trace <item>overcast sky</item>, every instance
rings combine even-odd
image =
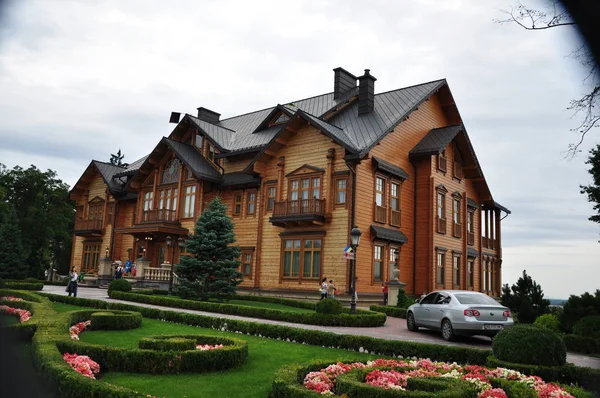
[[[579,44],[570,27],[529,33],[515,25],[493,24],[515,0],[315,1],[120,1],[19,0],[10,3],[0,24],[0,164],[56,170],[61,179],[72,187],[92,159],[107,161],[120,147],[129,163],[148,153],[174,127],[167,122],[171,111],[194,113],[200,105],[221,113],[224,118],[332,91],[334,67],[341,66],[359,76],[366,67],[377,77],[376,93],[446,77],[495,199],[513,212],[503,223],[503,282],[514,284],[524,269],[540,284],[549,298],[563,298],[599,288],[598,268],[600,261],[599,226],[586,220],[593,208],[579,192],[579,185],[591,182],[584,160],[590,147],[598,142],[598,131],[591,133],[583,146],[584,153],[571,161],[563,159],[567,146],[578,138],[570,129],[578,124],[566,109],[570,99],[577,98],[589,88],[581,84],[586,71],[567,55]],[[545,3],[535,0],[527,3],[537,7]]]

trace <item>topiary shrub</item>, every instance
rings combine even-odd
[[[191,338],[178,337],[172,336],[158,336],[154,337],[147,337],[143,338],[139,341],[138,346],[141,349],[148,349],[160,351],[184,351],[196,349],[196,340]]]
[[[415,303],[415,299],[411,298],[408,297],[405,290],[403,289],[399,289],[398,294],[397,302],[396,306],[399,308],[407,309],[411,305]]]
[[[560,326],[560,322],[558,316],[551,314],[544,314],[537,318],[534,323],[534,326],[548,329],[558,333]]]
[[[132,286],[131,285],[127,280],[123,279],[115,279],[109,284],[108,291],[109,296],[112,291],[117,291],[128,292],[132,290]]]
[[[600,315],[590,315],[582,318],[577,322],[573,328],[573,334],[580,336],[597,339],[600,339]]]
[[[327,298],[318,302],[316,306],[316,312],[322,314],[340,314],[343,312],[343,308],[342,304],[339,300],[332,298]]]
[[[524,364],[550,366],[560,366],[565,364],[566,360],[566,347],[564,342],[558,334],[548,329],[522,324],[503,330],[497,334],[492,343],[492,347],[494,356],[503,361]]]
[[[91,314],[90,320],[92,321],[92,328],[96,330],[122,330],[140,328],[142,321],[142,317],[141,313],[132,311],[108,310],[106,311],[101,311]]]

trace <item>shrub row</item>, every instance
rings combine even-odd
[[[538,327],[531,325],[520,324],[503,330],[496,335],[492,343],[493,354],[499,359],[505,361],[526,364],[550,366],[560,366],[566,363],[566,347],[564,342],[557,333],[545,328]]]
[[[581,318],[574,326],[573,329],[573,334],[580,336],[585,337],[600,339],[600,315],[592,315]]]
[[[208,336],[200,336],[199,341],[226,341],[230,343],[219,349],[202,351],[195,349],[179,351],[168,350],[134,349],[115,347],[63,340],[57,342],[58,349],[62,352],[76,352],[81,355],[87,355],[99,364],[103,370],[114,371],[121,371],[137,373],[164,374],[169,374],[185,372],[201,372],[219,371],[239,366],[245,361],[248,355],[247,342],[237,339],[224,339]],[[190,335],[182,338],[189,338],[194,336]]]
[[[196,349],[196,340],[192,338],[177,337],[169,335],[167,336],[161,336],[145,337],[140,340],[137,348],[160,351],[184,351]]]
[[[22,290],[35,291],[41,291],[44,285],[42,281],[36,282],[14,281],[4,281],[4,287],[8,289]]]
[[[578,336],[573,334],[562,335],[563,342],[564,341],[568,351],[571,351],[589,354],[600,354],[600,339],[594,339],[594,338]]]
[[[142,323],[142,316],[139,312],[131,311],[116,311],[98,311],[91,314],[92,328],[96,330],[122,330],[139,328]]]
[[[67,286],[69,282],[69,280],[67,279],[65,279],[61,281],[43,281],[44,285],[61,286]]]
[[[329,326],[370,327],[382,326],[386,320],[385,314],[368,311],[359,310],[356,315],[347,313],[339,314],[299,313],[282,310],[271,309],[267,309],[255,307],[188,300],[167,296],[141,295],[133,293],[127,293],[113,290],[108,292],[111,298],[156,305],[170,307],[213,312],[265,319],[296,323]]]
[[[157,289],[136,289],[132,291],[136,294],[155,295],[168,295],[168,291],[167,290]]]
[[[384,313],[388,316],[406,319],[406,315],[407,309],[403,308],[399,308],[394,306],[389,306],[371,305],[369,309],[376,312]]]

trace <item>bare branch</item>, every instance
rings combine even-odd
[[[552,11],[543,11],[529,8],[520,3],[519,3],[508,11],[502,9],[501,11],[509,16],[509,18],[502,20],[493,20],[497,23],[516,23],[523,28],[527,30],[542,30],[562,26],[570,26],[577,25],[571,19],[569,14],[565,10],[560,10],[555,0],[552,2]]]

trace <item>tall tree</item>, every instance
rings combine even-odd
[[[590,150],[590,154],[586,164],[590,164],[590,168],[588,171],[592,176],[593,180],[592,184],[585,186],[580,186],[581,190],[581,193],[587,195],[588,201],[594,204],[594,210],[598,213],[589,217],[589,220],[600,224],[600,144],[594,149]]]
[[[111,164],[118,166],[127,166],[127,164],[122,162],[122,161],[124,158],[124,154],[122,154],[120,148],[117,153],[118,154],[111,154],[110,163]]]
[[[212,297],[221,299],[236,292],[236,285],[241,284],[242,275],[239,271],[241,251],[239,245],[233,245],[236,241],[233,222],[226,214],[226,207],[218,197],[209,203],[207,208],[198,219],[195,226],[195,232],[186,243],[186,247],[191,256],[183,256],[175,269],[180,282],[176,288],[176,293],[183,297],[205,300]]]
[[[588,132],[594,128],[600,126],[600,82],[598,78],[598,67],[593,53],[587,45],[582,44],[569,55],[576,60],[589,72],[583,83],[589,87],[587,93],[580,98],[571,100],[567,109],[571,110],[580,117],[580,124],[570,130],[580,133],[578,141],[569,145],[568,152],[571,157],[580,152],[579,148]],[[518,3],[510,9],[502,11],[508,15],[507,19],[494,21],[498,23],[514,23],[527,30],[536,31],[562,27],[578,28],[576,24],[566,10],[561,6],[557,0],[551,0],[548,7],[542,10],[529,7]]]
[[[543,314],[548,313],[549,309],[550,301],[545,298],[541,286],[534,281],[524,270],[522,275],[515,284],[511,287],[507,284],[503,285],[501,301],[503,305],[509,308],[513,312],[517,314],[519,322],[526,323],[533,323],[537,317]]]
[[[26,275],[26,270],[23,266],[23,249],[21,241],[21,232],[19,226],[19,222],[15,211],[13,207],[9,205],[7,213],[2,223],[0,223],[0,279],[23,279]]]
[[[16,166],[11,170],[7,169],[5,165],[0,165],[0,185],[5,193],[5,200],[13,206],[17,214],[23,247],[24,265],[28,276],[37,277],[43,276],[44,269],[52,266],[61,272],[65,272],[69,267],[74,218],[74,203],[68,199],[68,186],[58,178],[55,172],[50,170],[43,172],[32,165],[27,169]]]

